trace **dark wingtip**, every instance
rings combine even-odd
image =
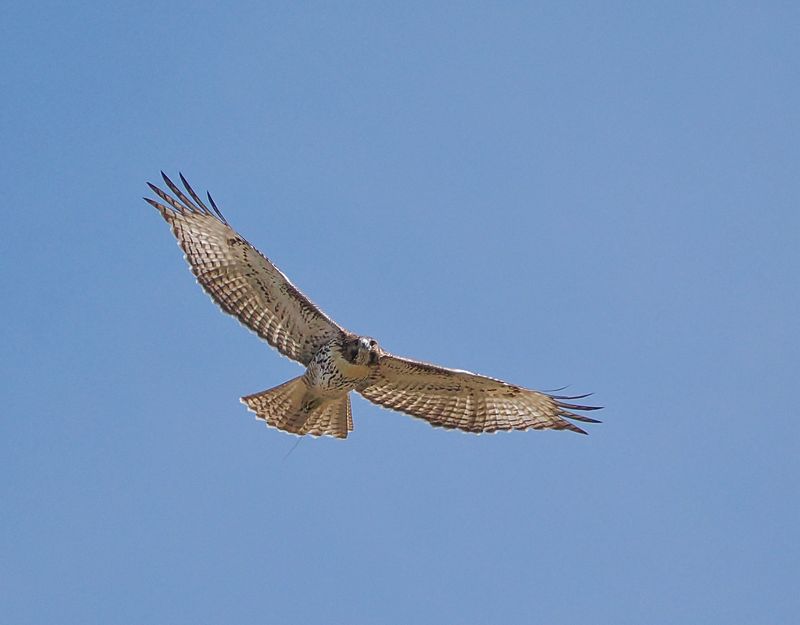
[[[602,421],[582,415],[571,412],[566,410],[561,410],[560,416],[570,419],[580,421],[586,423],[602,423]]]
[[[209,192],[207,190],[207,196],[210,203],[214,211],[222,222],[227,225],[229,224],[222,214]]]
[[[582,405],[559,402],[557,404],[561,407],[574,410],[589,411],[598,410],[604,408],[601,406],[586,406]]]
[[[560,400],[570,400],[581,399],[589,397],[593,395],[593,393],[586,393],[586,394],[570,396],[560,395],[550,395],[552,398]]]
[[[595,424],[602,423],[601,421],[572,411],[593,411],[602,409],[602,406],[590,406],[578,404],[568,403],[560,400],[567,399],[580,399],[592,395],[592,393],[574,396],[559,396],[551,395],[551,397],[560,411],[560,416],[566,419],[576,420],[585,423],[591,423]],[[573,431],[586,434],[582,429],[575,426]]]
[[[182,183],[183,183],[184,187],[203,212],[209,215],[212,215],[211,211],[208,208],[202,201],[181,172],[179,172],[179,176]]]
[[[182,172],[179,171],[179,177],[182,183],[187,190],[191,193],[192,189],[188,182],[182,173]]]
[[[577,433],[584,435],[588,435],[588,432],[572,423],[564,420],[564,425],[557,429],[561,429]]]
[[[180,191],[172,180],[162,171],[161,174],[164,181],[171,190],[180,198]]]
[[[210,215],[216,214],[216,217],[227,226],[231,227],[208,192],[207,194],[213,208],[213,212],[204,204],[188,182],[182,172],[179,172],[179,177],[191,199],[185,195],[181,189],[161,169],[160,173],[164,182],[177,199],[171,195],[163,191],[153,184],[149,182],[146,183],[152,191],[170,205],[172,210],[181,214],[192,213],[204,213]]]

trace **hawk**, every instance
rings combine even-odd
[[[452,369],[393,355],[382,349],[375,339],[346,331],[308,299],[277,267],[231,227],[209,194],[209,209],[180,173],[185,192],[161,171],[171,195],[148,182],[150,188],[164,203],[144,197],[167,220],[199,284],[225,312],[235,317],[281,353],[305,366],[305,373],[274,388],[240,398],[243,403],[269,426],[297,435],[331,436],[343,439],[354,429],[349,394],[354,390],[373,403],[428,421],[433,426],[478,433],[508,430],[551,429],[587,433],[569,420],[592,423],[599,421],[571,411],[587,411],[599,408],[566,402],[587,397],[551,395],[462,370]]]

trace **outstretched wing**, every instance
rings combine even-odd
[[[326,315],[293,285],[285,275],[263,255],[230,227],[209,194],[210,210],[200,199],[181,174],[181,179],[191,199],[162,172],[163,180],[175,196],[171,196],[152,184],[148,183],[152,191],[167,204],[163,204],[148,198],[143,198],[158,210],[170,226],[185,254],[186,259],[201,286],[224,311],[234,316],[286,356],[307,365],[321,345],[342,334],[344,330]]]
[[[569,422],[565,418],[591,423],[600,422],[569,410],[594,410],[599,408],[565,403],[561,400],[579,399],[587,395],[572,397],[555,396],[527,389],[466,371],[451,369],[399,357],[384,353],[373,375],[358,392],[371,402],[426,420],[436,427],[453,428],[475,433],[494,432],[499,430],[564,429],[585,434],[584,430]]]

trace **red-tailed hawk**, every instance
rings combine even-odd
[[[241,398],[243,403],[268,425],[293,434],[345,438],[353,428],[349,392],[354,390],[373,403],[420,418],[435,426],[479,433],[506,430],[550,429],[586,432],[566,419],[596,424],[600,421],[572,412],[598,409],[565,402],[587,396],[566,397],[546,394],[466,371],[448,368],[395,356],[383,350],[373,338],[356,335],[338,325],[306,297],[276,266],[231,228],[208,193],[209,208],[181,175],[187,195],[162,172],[162,178],[175,197],[148,183],[149,187],[165,204],[144,197],[170,225],[198,282],[222,309],[239,320],[284,355],[306,366],[304,374],[272,389]]]

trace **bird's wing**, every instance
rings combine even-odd
[[[163,200],[164,204],[148,198],[143,198],[158,210],[171,227],[187,261],[201,286],[224,311],[234,316],[286,356],[307,365],[320,346],[332,339],[341,336],[344,330],[314,304],[268,259],[231,228],[209,194],[210,210],[202,201],[181,175],[181,179],[190,198],[162,172],[164,181],[175,197],[148,183],[152,191]]]
[[[598,407],[576,405],[562,401],[582,398],[587,395],[573,397],[555,396],[509,384],[499,380],[460,370],[452,369],[399,357],[384,352],[374,373],[358,391],[368,400],[381,406],[400,411],[425,420],[437,427],[454,428],[474,433],[493,432],[501,430],[552,429],[587,433],[566,419],[595,423],[600,421],[575,413],[570,410],[594,410]]]

